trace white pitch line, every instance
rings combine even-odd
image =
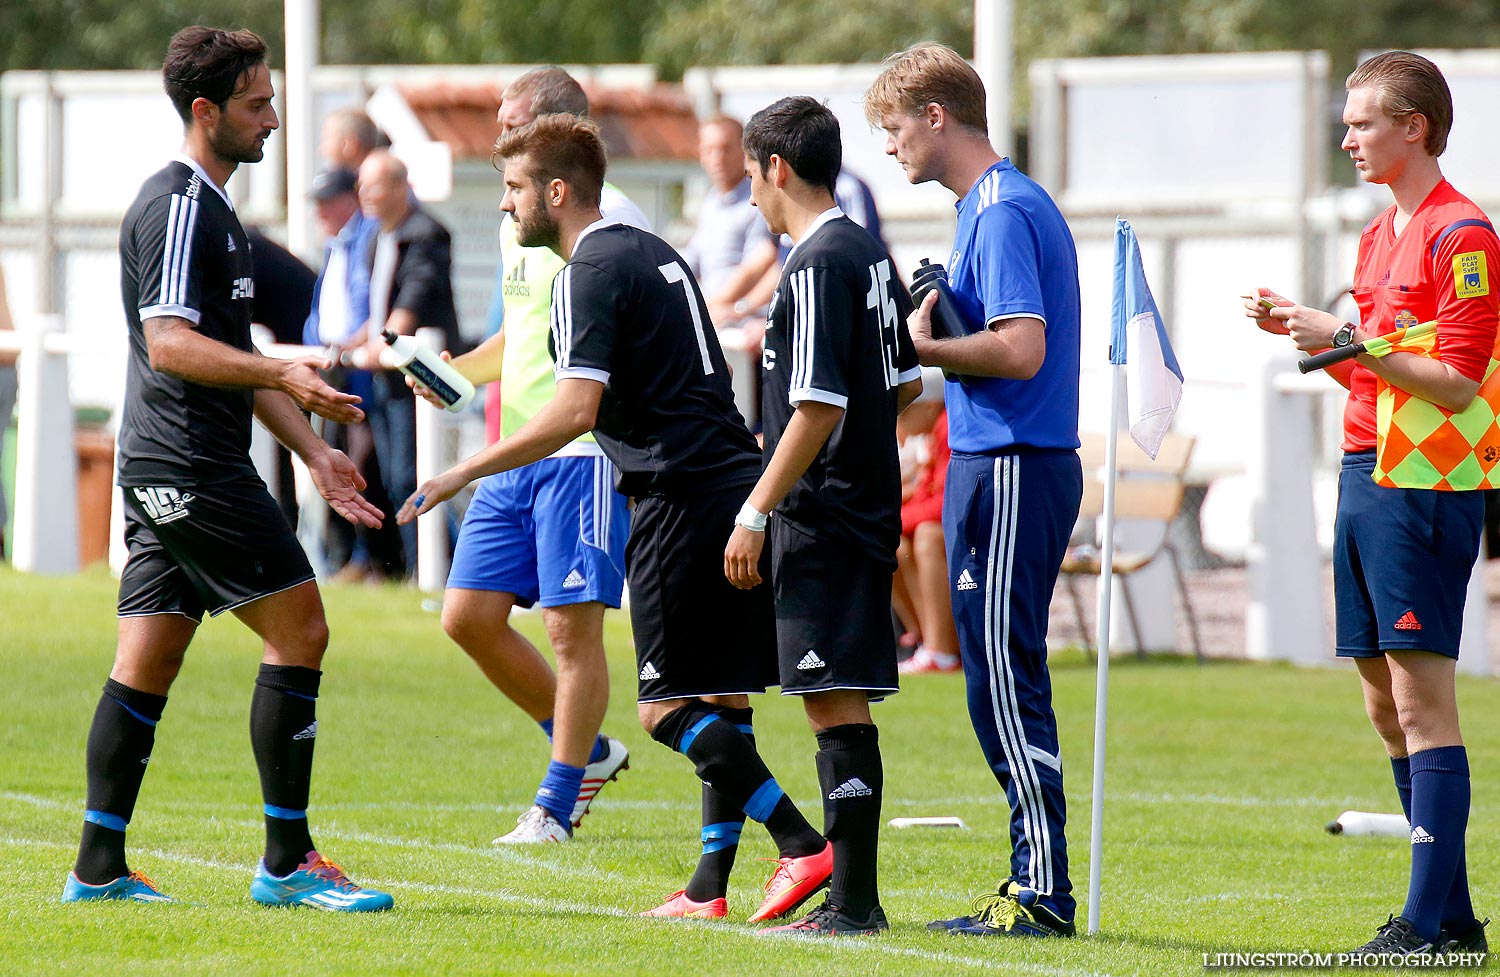
[[[336,826],[325,825],[316,830],[319,837],[409,850],[453,853],[497,859],[518,866],[544,869],[557,874],[589,877],[624,882],[628,879],[617,872],[569,862],[559,862],[528,854],[514,846],[472,846],[455,843],[402,838],[342,829]],[[50,810],[74,810],[73,805],[15,792],[0,792],[0,800],[11,800]],[[219,821],[230,827],[242,827],[248,831],[264,830],[260,822],[236,819]]]
[[[311,809],[316,812],[401,810],[454,813],[497,813],[524,812],[530,801],[511,804],[491,803],[446,804],[412,801],[370,802],[347,802],[315,803]],[[592,810],[599,812],[611,810],[670,810],[699,812],[700,808],[698,799],[668,800],[624,799],[608,797]],[[963,805],[997,806],[1004,803],[1004,796],[997,793],[993,796],[972,796],[937,798],[884,797],[883,804],[894,807],[951,807]],[[72,809],[73,805],[17,792],[0,792],[0,800],[15,800],[40,806]],[[184,800],[172,802],[174,809],[186,810],[217,809],[223,806],[217,802]]]
[[[369,879],[368,886],[389,889],[406,889],[435,894],[487,899],[507,904],[554,911],[559,909],[576,915],[624,919],[639,918],[636,910],[556,900],[518,894],[504,890],[492,890],[399,880]],[[990,957],[978,957],[886,944],[877,938],[864,940],[840,940],[837,951],[902,957],[944,964],[999,970],[1007,962]],[[248,866],[155,849],[143,849],[142,854],[168,861],[216,870],[246,873]],[[1125,977],[1105,972],[1016,962],[1016,972],[1054,977]],[[699,922],[665,921],[665,926],[690,925],[757,941],[774,939],[760,935],[760,929],[748,925],[708,921]],[[0,835],[0,845],[19,847],[72,848],[65,843]],[[827,943],[809,938],[775,938],[780,944],[805,943],[808,949],[831,949]],[[1132,977],[1140,971],[1131,971]]]
[[[1334,798],[1318,797],[1282,797],[1264,798],[1220,795],[1214,794],[1127,793],[1109,796],[1109,800],[1124,800],[1148,804],[1202,804],[1220,806],[1251,807],[1285,807],[1298,808],[1317,807],[1347,809],[1350,804],[1370,804],[1369,798],[1347,797]]]
[[[1125,801],[1153,805],[1203,804],[1217,806],[1250,807],[1319,807],[1347,809],[1349,805],[1370,804],[1369,797],[1274,797],[1268,798],[1245,796],[1132,792],[1109,796],[1111,801]],[[449,812],[486,812],[524,809],[524,805],[468,804],[435,804],[418,802],[337,802],[313,805],[314,811],[357,810],[403,810]],[[963,806],[1000,806],[1005,798],[998,794],[992,795],[911,798],[887,797],[882,800],[887,806],[918,807],[935,809]],[[610,798],[596,810],[698,810],[697,801],[637,800]],[[0,791],[0,800],[12,800],[52,809],[71,810],[76,805],[18,792]],[[177,809],[204,809],[222,807],[219,803],[184,801],[172,804]],[[1067,799],[1074,804],[1087,803],[1088,794],[1073,794]]]

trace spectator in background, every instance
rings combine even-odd
[[[367,156],[359,171],[358,192],[363,212],[380,223],[370,250],[370,315],[365,349],[369,362],[375,363],[386,346],[381,331],[410,336],[420,327],[436,327],[445,331],[447,349],[459,349],[458,325],[451,281],[451,237],[449,231],[414,201],[404,163],[386,151],[376,150]],[[376,372],[366,412],[373,432],[382,481],[391,500],[405,500],[416,488],[415,401],[401,374],[393,369]],[[414,522],[400,527],[406,575],[415,573],[417,533]]]
[[[301,342],[302,326],[311,305],[316,275],[308,266],[288,250],[267,236],[256,225],[246,225],[244,229],[251,246],[252,274],[257,286],[253,303],[253,322],[270,330],[276,343],[296,345]],[[276,463],[276,480],[273,491],[280,509],[293,529],[298,527],[298,503],[294,470],[291,451],[278,442],[274,448]]]
[[[703,288],[716,329],[743,326],[744,330],[736,340],[725,336],[725,344],[734,348],[758,349],[764,326],[764,313],[780,280],[780,269],[792,247],[790,239],[783,234],[778,240],[765,236],[757,242],[747,242],[744,256],[739,265],[716,286],[705,283]],[[887,245],[882,235],[880,218],[872,192],[864,180],[843,168],[838,176],[834,193],[836,204],[848,217],[871,233],[883,247]]]
[[[335,110],[325,117],[320,140],[320,153],[331,169],[343,169],[357,172],[367,156],[376,149],[388,146],[389,142],[367,113],[353,107]]]
[[[750,200],[750,182],[747,176],[741,143],[743,127],[735,118],[720,114],[704,119],[699,128],[699,160],[710,181],[710,188],[700,207],[696,229],[682,256],[697,279],[704,294],[711,297],[710,312],[716,324],[723,325],[745,318],[752,311],[742,305],[737,309],[732,298],[728,303],[714,301],[746,260],[774,243],[764,221]]]
[[[365,261],[380,223],[362,212],[357,193],[357,174],[351,169],[334,169],[316,176],[310,190],[320,228],[326,239],[323,267],[316,280],[312,306],[305,318],[300,341],[311,346],[350,348],[363,345],[369,313],[370,269]],[[402,566],[399,532],[388,523],[375,530],[331,519],[325,538],[327,565],[338,582],[356,582],[379,577]],[[388,500],[379,476],[373,434],[366,420],[344,425],[323,421],[318,428],[327,443],[344,451],[367,478],[366,496],[377,506],[387,510]],[[353,394],[368,402],[373,394],[371,371],[337,366],[329,375],[329,381],[343,392]]]
[[[0,456],[3,456],[5,440],[10,423],[17,391],[17,378],[15,366],[18,354],[14,351],[0,350]],[[14,329],[7,299],[3,269],[0,269],[0,331],[10,331]],[[5,530],[9,521],[8,508],[3,479],[0,479],[0,560],[5,556]]]
[[[903,471],[902,538],[897,554],[896,590],[906,593],[915,615],[919,640],[915,653],[899,665],[902,674],[957,670],[960,666],[957,637],[948,582],[947,553],[942,531],[942,504],[950,455],[941,371],[926,368],[922,395],[899,418],[898,433],[903,439]],[[922,450],[910,452],[906,448],[920,445]]]
[[[303,327],[312,305],[317,275],[308,265],[281,244],[270,238],[257,226],[251,225],[245,228],[252,250],[253,273],[258,286],[254,300],[253,321],[268,328],[278,344],[296,345],[302,343]]]
[[[844,167],[840,173],[835,188],[835,198],[839,206],[849,218],[863,227],[884,247],[888,246],[883,236],[880,217],[873,193],[866,181]]]

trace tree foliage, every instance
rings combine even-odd
[[[923,38],[944,41],[967,55],[972,51],[973,0],[933,0],[920,6],[897,0],[861,0],[855,3],[790,3],[783,0],[380,0],[322,0],[323,60],[328,63],[652,62],[669,78],[694,65],[868,62]],[[1398,47],[1456,48],[1500,46],[1500,2],[1486,0],[1014,0],[1018,81],[1030,61],[1040,57],[1318,49],[1330,51],[1336,75],[1354,62],[1358,50]],[[0,68],[151,68],[159,66],[168,36],[187,23],[207,23],[257,29],[278,52],[282,50],[283,5],[274,0],[22,0],[5,0]]]
[[[668,0],[646,37],[644,59],[660,64],[665,75],[676,75],[691,66],[877,62],[890,53],[923,39],[948,43],[967,56],[973,52],[973,3],[949,0],[914,7],[908,0],[863,0],[857,3],[786,3],[781,0]]]

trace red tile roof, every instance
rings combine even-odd
[[[650,89],[603,89],[586,87],[593,118],[600,124],[608,153],[612,159],[697,160],[697,120],[688,99],[679,86],[657,85]],[[449,144],[455,159],[488,159],[499,130],[496,119],[504,83],[434,82],[398,85],[399,91],[433,139]]]

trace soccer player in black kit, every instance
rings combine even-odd
[[[521,245],[549,247],[569,262],[553,281],[551,342],[558,382],[554,398],[521,429],[419,487],[397,515],[403,522],[427,511],[475,478],[538,461],[590,429],[619,472],[619,491],[636,499],[625,561],[639,671],[639,716],[655,740],[689,757],[705,785],[705,856],[692,883],[649,915],[709,918],[726,914],[723,890],[744,816],[765,824],[781,855],[753,921],[786,915],[826,884],[832,870],[833,847],[807,822],[767,769],[752,740],[747,696],[775,681],[775,638],[770,596],[765,590],[738,591],[722,575],[722,546],[745,494],[761,473],[760,453],[734,404],[727,367],[699,289],[678,253],[649,232],[602,218],[598,202],[607,163],[597,124],[574,116],[553,114],[507,133],[496,143],[495,156],[505,165],[503,210],[513,214]]]
[[[88,736],[86,818],[77,861],[65,884],[63,900],[172,901],[148,877],[126,865],[125,837],[167,696],[204,612],[232,612],[265,642],[250,711],[250,733],[263,793],[267,846],[250,885],[252,898],[267,905],[306,905],[333,911],[377,911],[393,905],[389,894],[359,887],[316,850],[306,823],[321,664],[328,628],[313,573],[292,531],[249,459],[252,414],[305,461],[321,494],[343,518],[378,527],[380,512],[358,494],[364,483],[349,460],[314,434],[298,407],[345,424],[359,419],[358,398],[340,393],[322,381],[317,358],[283,361],[258,356],[249,339],[254,286],[249,242],[223,186],[239,164],[260,161],[265,140],[278,125],[264,42],[252,32],[189,27],[173,36],[163,67],[164,86],[185,125],[183,153],[146,181],[122,223],[120,242],[122,289],[130,343],[125,404],[119,431],[118,478],[126,505],[127,562],[120,579],[117,652]]]
[[[769,529],[780,677],[783,694],[800,694],[818,743],[816,762],[834,863],[828,899],[801,920],[767,931],[814,935],[864,935],[888,929],[876,888],[876,860],[884,768],[868,703],[898,691],[898,672],[889,600],[900,532],[901,491],[895,418],[921,391],[921,371],[905,323],[912,303],[881,243],[837,209],[833,192],[842,157],[839,123],[827,106],[804,96],[782,99],[749,118],[742,136],[753,201],[773,234],[789,234],[794,242],[769,311],[762,362],[762,398],[767,458],[764,472],[745,502],[724,554],[724,575],[739,588],[754,588],[762,582],[758,568]]]

